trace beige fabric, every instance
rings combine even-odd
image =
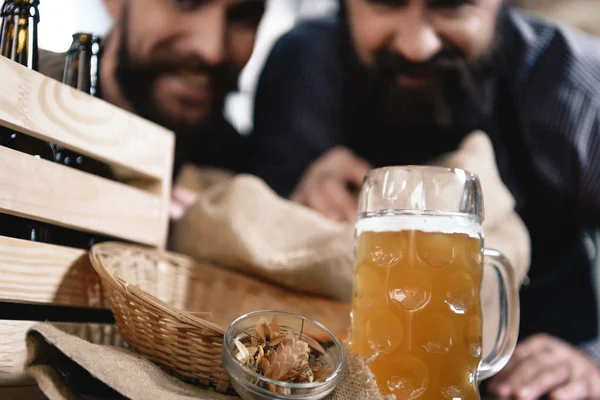
[[[127,398],[133,400],[159,399],[164,400],[232,400],[238,398],[221,394],[185,383],[171,376],[147,360],[129,351],[122,348],[93,344],[67,334],[48,324],[40,324],[32,328],[27,335],[28,360],[26,368],[27,372],[35,378],[44,394],[51,400],[91,399],[102,400]],[[337,390],[328,399],[333,400],[382,400],[371,374],[366,370],[362,361],[350,355]]]
[[[294,289],[348,301],[351,295],[353,239],[353,226],[332,221],[313,211],[278,196],[261,180],[253,176],[242,175],[234,177],[226,177],[199,193],[199,200],[173,229],[171,243],[174,250],[196,258],[212,260],[230,267],[257,275]],[[492,145],[486,134],[474,131],[463,143],[459,151],[445,156],[433,163],[443,166],[466,169],[479,175],[484,193],[486,246],[492,246],[505,254],[513,263],[520,281],[524,278],[529,265],[529,235],[523,223],[513,210],[514,200],[502,182],[497,171]],[[190,188],[194,185],[180,180],[179,184]],[[197,172],[192,181],[197,180],[203,172]]]
[[[201,193],[197,202],[174,228],[172,240],[173,250],[200,259],[208,259],[276,282],[292,288],[338,299],[350,299],[352,275],[352,227],[325,218],[310,209],[295,204],[278,196],[261,180],[252,176],[242,175],[213,186]]]

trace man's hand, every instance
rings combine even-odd
[[[185,214],[188,208],[196,202],[197,198],[196,193],[190,190],[183,187],[175,187],[172,192],[171,198],[170,209],[170,220],[173,222],[180,220]]]
[[[370,169],[370,165],[347,149],[342,147],[337,147],[332,149],[318,159],[310,166],[291,196],[291,200],[305,205],[333,219],[344,222],[350,222],[356,218],[357,206],[357,192],[366,173]]]
[[[600,370],[592,358],[575,347],[556,338],[544,334],[540,334],[527,339],[519,344],[507,366],[493,379],[489,387],[490,391],[501,398],[515,398],[521,400],[534,400],[548,394],[552,400],[575,400],[600,399]]]

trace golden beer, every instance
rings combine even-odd
[[[477,373],[482,355],[482,315],[479,295],[483,272],[482,261],[483,244],[480,225],[464,217],[429,215],[403,215],[368,216],[358,220],[356,227],[356,257],[354,275],[354,292],[352,308],[352,346],[357,353],[366,359],[383,395],[393,395],[399,400],[479,399]]]

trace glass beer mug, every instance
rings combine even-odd
[[[478,382],[492,376],[505,366],[516,345],[519,320],[518,293],[512,267],[501,253],[483,248],[483,203],[481,186],[477,176],[463,170],[432,167],[408,166],[374,169],[367,174],[360,192],[359,215],[356,225],[354,288],[352,308],[352,346],[354,351],[366,359],[382,393],[400,400],[479,399]],[[500,319],[499,332],[490,354],[482,357],[482,313],[480,297],[484,261],[494,266],[499,279],[500,295]]]

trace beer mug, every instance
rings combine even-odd
[[[383,395],[394,395],[397,400],[479,399],[478,381],[491,377],[505,366],[516,345],[519,321],[518,291],[512,266],[500,252],[483,248],[483,202],[481,186],[477,176],[467,171],[434,167],[409,166],[374,169],[367,174],[360,192],[358,218],[356,224],[355,260],[352,309],[352,347],[357,354],[366,359]],[[497,273],[500,290],[500,317],[499,332],[489,355],[482,355],[482,313],[480,295],[484,262],[491,264]]]

